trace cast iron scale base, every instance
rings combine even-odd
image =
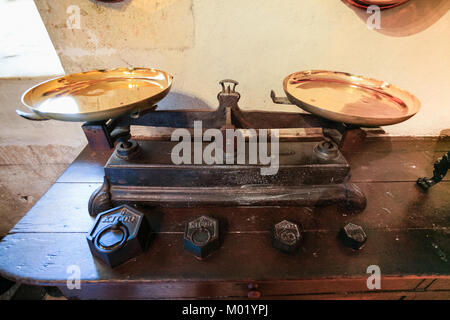
[[[336,204],[353,211],[363,211],[366,205],[366,198],[356,185],[349,183],[350,167],[339,149],[348,147],[349,139],[353,144],[364,139],[364,131],[339,124],[305,113],[242,111],[237,104],[241,96],[235,89],[237,82],[232,80],[221,80],[222,91],[218,93],[219,106],[216,111],[194,110],[168,111],[155,110],[134,116],[111,120],[107,123],[88,123],[82,126],[93,149],[111,148],[116,142],[116,148],[104,168],[105,173],[104,184],[93,193],[89,202],[89,212],[92,216],[123,204],[144,204],[152,206],[192,207],[207,206],[316,206]],[[194,121],[202,121],[203,128],[231,129],[302,128],[293,135],[280,137],[279,150],[279,169],[277,174],[265,176],[260,175],[261,164],[205,165],[174,165],[171,159],[171,150],[177,142],[156,140],[150,135],[135,134],[150,127],[193,128]],[[287,98],[278,98],[272,93],[274,103],[288,103]],[[247,151],[250,142],[246,140]]]

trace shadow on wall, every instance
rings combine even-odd
[[[394,8],[383,10],[381,13],[381,29],[374,29],[378,32],[393,37],[404,37],[416,34],[429,28],[448,12],[450,8],[450,0],[411,0],[404,4]],[[344,3],[355,12],[355,14],[363,21],[364,25],[370,15],[363,9]]]
[[[215,109],[215,107],[212,107],[207,104],[204,101],[193,96],[190,96],[183,93],[175,92],[171,91],[163,100],[158,103],[158,110],[168,110],[191,109],[202,109],[206,110]]]
[[[125,0],[118,2],[104,2],[96,0],[88,0],[92,3],[96,4],[97,6],[101,6],[117,10],[121,11],[125,10],[127,6],[131,3],[132,0]]]
[[[140,0],[133,2],[133,6],[138,8],[145,9],[144,7],[153,6],[155,10],[162,10],[167,7],[176,5],[178,0],[166,0],[146,1]],[[105,2],[97,0],[88,0],[92,3],[96,5],[99,10],[101,10],[103,6],[105,8],[121,11],[125,11],[130,4],[131,4],[132,0],[121,0],[123,1],[115,0],[118,2]]]
[[[449,139],[450,141],[450,127],[449,129],[445,129],[440,132],[440,136],[446,139]]]

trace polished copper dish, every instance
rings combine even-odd
[[[52,119],[66,121],[80,121],[84,122],[101,121],[154,108],[157,102],[167,95],[172,85],[173,77],[164,71],[144,68],[119,68],[112,70],[97,70],[73,74],[46,81],[31,88],[22,95],[22,103],[32,112],[28,113],[16,110],[19,115],[30,120],[45,120]]]
[[[405,121],[417,113],[421,105],[419,100],[412,94],[389,83],[359,76],[352,75],[348,73],[319,70],[310,70],[294,73],[285,78],[283,85],[286,94],[290,102],[313,114],[333,121],[369,127],[391,125]]]
[[[370,5],[375,5],[380,7],[380,9],[386,9],[395,7],[409,1],[410,0],[343,0],[347,3],[358,7],[367,9]]]

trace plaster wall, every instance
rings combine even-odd
[[[422,101],[423,107],[419,114],[407,122],[385,128],[391,135],[438,135],[450,127],[450,108],[446,104],[450,99],[450,17],[448,0],[412,0],[402,6],[381,12],[381,30],[370,30],[366,23],[371,14],[337,0],[285,0],[281,1],[263,0],[213,0],[126,0],[119,3],[107,4],[92,0],[34,0],[37,6],[66,72],[70,73],[92,69],[125,66],[157,67],[173,74],[175,78],[173,93],[190,99],[169,99],[161,104],[174,109],[191,102],[199,104],[198,98],[207,106],[215,107],[219,80],[232,77],[241,83],[238,88],[242,95],[240,106],[265,109],[281,109],[270,101],[269,94],[271,88],[282,94],[282,79],[292,72],[309,69],[323,69],[343,71],[388,81],[415,94]],[[80,20],[74,20],[74,5],[80,9]],[[68,29],[68,23],[79,22],[79,29]],[[295,107],[287,107],[286,109],[296,111]]]

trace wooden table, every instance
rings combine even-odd
[[[146,214],[156,234],[148,251],[113,270],[91,256],[85,236],[94,221],[87,213],[87,203],[90,195],[102,182],[104,164],[110,152],[95,152],[87,147],[50,189],[0,243],[0,273],[5,277],[21,283],[59,287],[68,298],[245,298],[249,295],[265,298],[307,299],[363,298],[368,299],[419,299],[450,298],[450,177],[425,193],[416,188],[415,182],[418,177],[431,175],[433,162],[450,149],[450,142],[436,139],[380,138],[369,138],[359,151],[344,154],[352,166],[352,181],[361,187],[368,199],[367,209],[359,215],[352,215],[337,211],[335,207],[313,208],[212,208],[190,209],[153,209],[140,207]],[[183,249],[184,222],[205,213],[217,218],[226,226],[223,244],[219,250],[201,262]],[[304,241],[299,252],[292,256],[280,252],[271,246],[271,227],[285,218],[302,224]],[[368,235],[368,242],[362,251],[353,251],[344,246],[336,239],[339,229],[349,222],[362,225]],[[367,268],[371,265],[379,265],[382,275],[381,290],[367,289]],[[79,266],[81,273],[81,289],[69,290],[66,285],[72,265]]]

